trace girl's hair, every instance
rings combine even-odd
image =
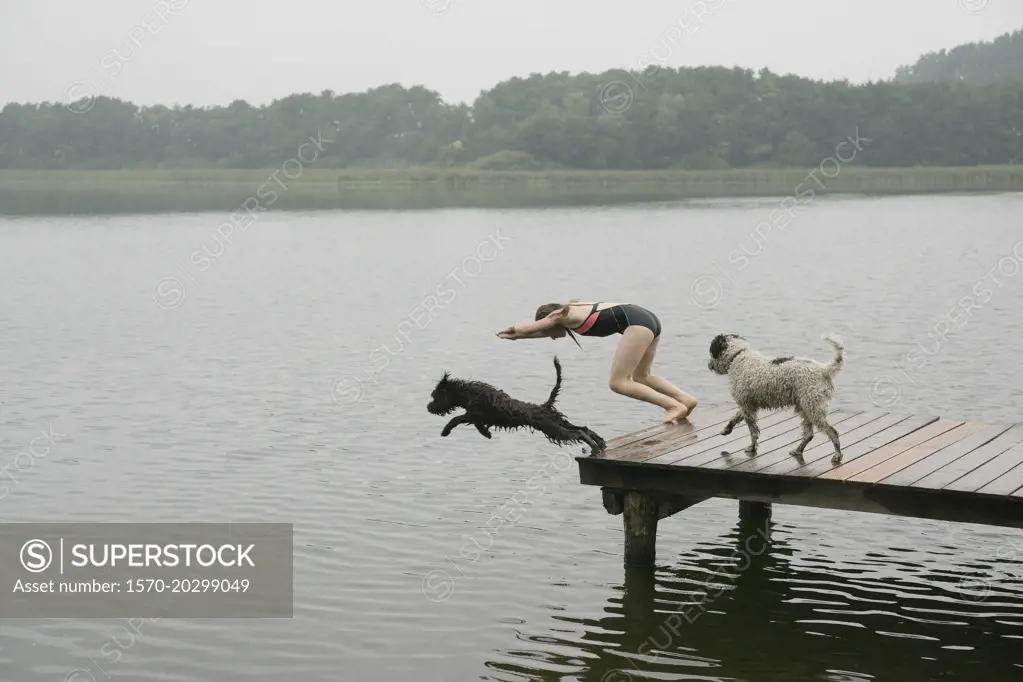
[[[569,304],[553,303],[543,304],[536,309],[535,320],[538,321],[547,317],[551,314],[557,311],[566,311],[571,304],[578,302],[577,298],[569,301]],[[581,350],[582,348],[573,332],[566,327],[565,329],[568,335],[576,344]]]

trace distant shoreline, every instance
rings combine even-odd
[[[246,205],[256,210],[310,210],[325,209],[388,210],[466,207],[497,208],[590,205],[714,198],[792,197],[795,204],[807,204],[817,196],[832,194],[880,195],[1023,192],[1023,165],[1002,166],[885,168],[846,166],[831,174],[819,169],[769,168],[702,171],[597,171],[586,170],[480,171],[455,168],[375,169],[303,169],[291,179],[279,169],[143,169],[71,171],[46,170],[40,171],[0,170],[0,215],[108,214],[134,212],[236,211]]]

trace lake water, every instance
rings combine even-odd
[[[938,414],[992,423],[1023,421],[1023,366],[1018,333],[1023,305],[1023,196],[820,199],[781,227],[755,229],[777,209],[777,200],[715,201],[625,207],[403,212],[320,212],[265,215],[224,244],[214,233],[226,214],[0,219],[0,470],[5,471],[0,521],[275,521],[295,524],[293,620],[158,620],[129,631],[125,620],[0,620],[0,679],[12,682],[108,680],[219,682],[226,680],[548,680],[618,682],[645,680],[1009,680],[1023,677],[1023,531],[776,506],[770,547],[738,522],[735,502],[710,500],[660,523],[656,572],[623,570],[621,518],[605,513],[598,488],[580,485],[573,455],[532,434],[499,432],[491,442],[466,427],[440,439],[443,420],[425,412],[431,389],[444,371],[489,381],[522,398],[542,399],[552,386],[554,352],[565,366],[561,409],[607,438],[656,423],[661,410],[614,395],[606,386],[614,339],[506,342],[493,336],[501,327],[530,318],[537,304],[575,297],[635,302],[655,310],[665,327],[655,369],[708,405],[727,400],[727,383],[706,369],[709,341],[718,332],[742,333],[764,352],[831,357],[819,335],[834,330],[847,340],[847,364],[837,383],[836,406]],[[45,457],[15,459],[47,427],[65,435]],[[708,591],[714,595],[702,617],[679,624],[678,610]],[[507,514],[515,499],[521,510],[489,534],[484,528],[494,514]]]

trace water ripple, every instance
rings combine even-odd
[[[736,523],[735,503],[713,499],[660,523],[656,572],[622,571],[622,518],[609,516],[561,450],[527,433],[500,433],[488,442],[470,429],[439,439],[442,422],[423,408],[443,370],[488,381],[529,400],[545,397],[553,382],[552,351],[565,365],[561,407],[607,437],[653,422],[657,413],[606,391],[611,344],[502,343],[491,332],[530,315],[540,301],[590,295],[636,301],[657,310],[665,329],[655,368],[710,404],[726,398],[727,387],[705,368],[708,340],[721,331],[740,331],[768,352],[827,356],[818,335],[835,328],[846,336],[849,354],[835,403],[869,410],[872,381],[889,373],[901,381],[897,410],[947,414],[987,422],[1020,421],[1023,377],[1010,337],[1023,304],[1023,279],[1009,281],[917,371],[905,357],[937,323],[1018,240],[1018,199],[994,196],[821,200],[727,279],[716,270],[777,204],[763,201],[715,201],[595,210],[276,214],[265,216],[192,283],[180,308],[164,310],[153,304],[153,284],[207,240],[221,217],[210,214],[0,221],[0,360],[4,370],[0,414],[0,469],[51,421],[69,436],[20,476],[0,505],[3,521],[281,521],[295,523],[294,618],[285,620],[162,620],[145,624],[133,638],[125,620],[0,620],[0,677],[25,682],[59,680],[75,668],[145,682],[296,679],[547,680],[610,682],[665,680],[862,682],[879,679],[1001,680],[1018,678],[1023,660],[1023,534],[1001,529],[777,506],[767,548],[747,561],[740,552],[757,530]],[[444,278],[498,226],[510,238],[504,251],[462,286]],[[689,284],[704,273],[721,278],[724,297],[711,311],[692,305]],[[455,296],[423,326],[410,326],[409,313],[446,282]],[[341,405],[331,390],[342,375],[361,381],[361,401]],[[424,577],[433,574],[449,592],[424,594]],[[565,252],[592,268],[565,267]]]

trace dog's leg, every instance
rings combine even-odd
[[[796,411],[803,419],[803,424],[802,439],[795,449],[790,452],[791,456],[801,459],[805,448],[813,438],[813,424],[804,413]]]
[[[751,457],[756,455],[756,450],[760,432],[757,422],[756,413],[754,410],[749,410],[743,415],[749,428],[751,437],[751,444],[745,449],[745,453]]]
[[[842,456],[839,438],[837,431],[827,422],[827,413],[825,409],[819,409],[809,413],[808,416],[815,427],[820,431],[827,435],[835,448],[835,452],[831,460],[833,464],[838,464],[842,461]]]
[[[592,438],[597,445],[597,450],[602,451],[606,449],[606,443],[603,438],[589,428],[584,426],[582,429],[586,434]]]
[[[835,452],[831,460],[833,464],[840,464],[842,460],[842,453],[838,433],[832,426],[825,421],[823,428],[817,427],[821,430],[828,436],[835,448]]]
[[[579,442],[587,442],[592,448],[596,444],[591,442],[591,439],[583,432],[581,428],[573,425],[562,418],[559,423],[546,422],[542,424],[536,424],[532,426],[543,433],[548,439],[560,445],[564,443]]]
[[[729,421],[725,426],[719,435],[729,435],[737,425],[745,419],[742,410],[739,410]]]
[[[441,432],[441,437],[447,437],[456,426],[468,423],[472,423],[472,419],[467,414],[463,414],[450,420]]]
[[[585,426],[579,426],[570,422],[562,415],[558,414],[555,418],[555,424],[544,424],[542,428],[538,427],[550,440],[568,442],[584,442],[590,447],[591,455],[595,454],[604,450],[606,446],[602,438]]]
[[[492,435],[488,427],[478,422],[472,422],[479,433],[488,439],[492,439]]]
[[[594,440],[589,432],[581,430],[579,432],[579,438],[588,444],[590,448],[590,455],[594,455],[600,452],[604,449],[598,441]]]
[[[833,464],[840,464],[842,460],[842,453],[838,433],[830,424],[826,424],[824,431],[835,447],[835,452],[831,460]]]
[[[579,432],[579,439],[584,440],[591,448],[591,454],[602,451],[607,448],[604,439],[586,426],[579,426],[572,424],[566,420],[565,425],[570,428]]]

